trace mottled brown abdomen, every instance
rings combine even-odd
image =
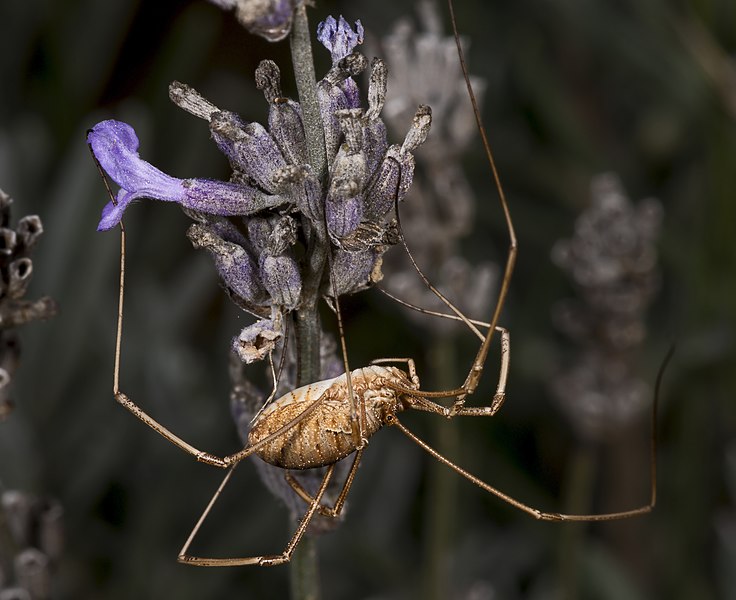
[[[312,412],[287,431],[258,450],[256,454],[266,462],[279,467],[289,469],[305,469],[333,464],[355,451],[356,447],[351,433],[350,408],[346,379],[343,375],[334,379],[317,382],[297,389],[286,394],[267,407],[254,424],[249,435],[249,444],[254,444],[268,436],[299,416],[318,398],[322,398]],[[355,399],[365,398],[366,408],[365,438],[370,438],[381,426],[381,410],[387,403],[396,404],[396,391],[381,385],[386,379],[395,380],[394,370],[402,374],[398,369],[373,366],[351,372],[352,383]]]

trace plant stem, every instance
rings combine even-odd
[[[308,264],[305,271],[301,305],[297,312],[295,320],[297,347],[298,374],[297,385],[304,385],[320,379],[320,325],[317,305],[320,286],[326,260],[329,242],[323,223],[308,222],[305,218],[305,229],[307,240]],[[301,4],[295,11],[292,30],[290,38],[293,67],[301,107],[307,145],[308,161],[319,181],[323,181],[327,171],[327,163],[323,125],[318,100],[315,74],[311,46],[309,25],[305,5]],[[307,533],[295,550],[290,563],[291,599],[296,600],[318,600],[320,596],[318,558],[316,540]]]
[[[322,182],[327,170],[327,162],[324,131],[317,95],[316,78],[312,53],[310,33],[305,4],[303,3],[295,10],[293,25],[290,40],[293,66],[303,120],[307,145],[308,161],[318,179]]]
[[[295,550],[290,563],[290,587],[292,599],[307,600],[319,600],[320,594],[317,547],[316,540],[313,536],[305,535]]]
[[[581,562],[586,530],[586,523],[570,523],[560,531],[560,548],[558,566],[558,587],[557,594],[558,598],[568,600],[575,600],[581,596],[579,589]],[[590,445],[586,444],[578,449],[571,458],[568,465],[569,478],[565,485],[564,511],[570,513],[586,514],[590,512],[591,500],[593,489],[593,476],[596,469],[596,457]]]
[[[438,461],[432,461],[429,468],[428,501],[424,564],[424,599],[439,600],[446,598],[450,595],[449,572],[452,553],[452,534],[456,520],[457,480],[453,473]],[[435,335],[428,357],[434,374],[433,384],[439,389],[451,389],[456,376],[456,347],[454,339],[446,335]],[[454,422],[439,419],[435,422],[433,439],[439,452],[452,458],[457,458],[459,447],[459,436]]]

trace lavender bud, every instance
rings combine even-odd
[[[413,155],[409,153],[403,153],[398,145],[393,145],[388,149],[380,166],[367,188],[365,205],[366,209],[365,218],[372,221],[378,221],[389,211],[393,208],[396,201],[402,201],[408,192],[412,182],[415,164]]]
[[[289,99],[283,99],[273,103],[269,115],[269,128],[276,143],[283,156],[290,165],[304,165],[307,161],[307,148],[300,106],[296,103]]]
[[[209,121],[212,114],[219,111],[217,107],[191,87],[178,81],[173,81],[169,86],[169,96],[173,103],[187,112],[199,118]]]
[[[17,235],[15,231],[7,228],[0,228],[0,256],[11,256],[15,251],[17,243]]]
[[[378,58],[374,58],[371,67],[371,73],[369,81],[368,98],[369,108],[366,114],[367,119],[372,120],[377,119],[382,110],[385,103],[387,91],[387,82],[388,74],[385,62]]]
[[[0,367],[0,422],[7,418],[14,408],[14,403],[11,397],[9,388],[11,381],[11,374],[5,369]]]
[[[21,258],[10,263],[8,267],[8,282],[6,294],[10,298],[17,299],[22,297],[25,293],[33,272],[32,260],[28,258]]]
[[[328,229],[332,235],[338,238],[348,235],[359,226],[363,213],[363,200],[361,196],[366,177],[366,161],[363,151],[363,115],[361,109],[342,110],[335,113],[345,137],[345,142],[340,149],[333,164],[331,181],[326,200],[326,213]]]
[[[46,296],[34,301],[17,300],[12,303],[0,303],[0,326],[5,328],[16,327],[35,320],[41,320],[51,318],[56,314],[57,308],[56,304],[53,299]]]
[[[275,170],[286,166],[284,159],[274,140],[265,128],[258,123],[244,123],[236,114],[226,111],[221,111],[211,115],[210,128],[213,137],[221,150],[229,159],[234,170],[240,171],[253,181],[260,188],[270,193],[275,191],[272,180],[272,175]]]
[[[335,113],[339,110],[360,108],[361,104],[359,90],[352,77],[363,71],[367,65],[367,61],[363,55],[356,52],[342,59],[336,63],[318,84],[318,97],[320,104],[326,136],[329,136],[331,143],[338,143],[333,138],[340,133]],[[334,149],[328,156],[334,156]],[[333,148],[333,145],[328,145],[328,149]]]
[[[49,598],[51,590],[51,581],[48,558],[39,550],[35,548],[27,548],[16,556],[14,562],[14,567],[16,578],[21,587],[29,591],[31,597],[35,600],[42,600]]]
[[[371,174],[376,173],[388,149],[387,134],[386,127],[383,121],[379,118],[367,119],[363,130],[364,142],[364,150],[366,157],[366,164],[367,172]]]
[[[326,217],[329,233],[338,240],[350,234],[359,226],[363,213],[363,200],[355,196],[344,198],[328,198],[326,205]]]
[[[273,256],[263,253],[259,260],[259,268],[261,277],[267,290],[276,304],[283,306],[285,310],[292,310],[298,307],[301,297],[302,284],[298,266],[296,260],[289,254],[284,254]]]
[[[52,560],[60,559],[64,546],[64,534],[63,523],[64,511],[62,505],[57,501],[53,500],[46,503],[39,517],[39,548]]]
[[[37,215],[29,215],[20,219],[16,227],[16,232],[23,246],[25,251],[30,250],[35,244],[37,240],[43,232],[43,228],[41,220]]]
[[[14,490],[10,490],[3,493],[0,500],[7,524],[15,543],[21,546],[29,545],[31,541],[32,527],[33,499],[27,494]]]
[[[300,105],[287,98],[282,97],[280,82],[280,72],[277,65],[272,60],[262,60],[256,71],[256,86],[263,91],[264,95],[270,106],[269,117],[269,130],[281,153],[288,163],[292,165],[302,165],[306,163],[307,149]]]
[[[431,108],[426,105],[420,105],[417,110],[408,133],[407,134],[401,148],[402,152],[412,152],[425,142],[431,128],[432,116]]]
[[[0,227],[7,227],[10,217],[10,208],[13,202],[12,197],[1,189],[0,190]]]
[[[296,221],[290,217],[275,216],[268,218],[254,218],[249,221],[248,226],[249,236],[259,255],[259,273],[265,287],[275,303],[282,306],[287,310],[292,310],[297,307],[300,301],[302,284],[298,265],[293,255],[291,248],[296,241],[297,227]]]
[[[326,77],[334,86],[360,74],[367,68],[368,64],[367,58],[359,52],[355,51],[342,58],[329,72]]]
[[[381,280],[383,276],[381,269],[382,260],[380,251],[372,248],[362,251],[348,251],[338,248],[334,253],[332,264],[331,276],[334,282],[336,292],[338,296],[360,291]],[[334,296],[333,290],[331,288],[326,292],[330,296]]]
[[[224,240],[210,227],[194,224],[187,230],[187,235],[195,248],[203,248],[209,251],[213,257],[219,274],[225,284],[230,291],[245,301],[249,305],[261,306],[267,303],[266,291],[259,279],[254,260],[245,248],[240,245]]]

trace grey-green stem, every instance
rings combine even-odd
[[[319,223],[308,226],[307,237],[308,266],[304,278],[302,304],[295,317],[298,364],[298,385],[304,385],[320,379],[320,328],[318,312],[319,289],[326,259],[328,239],[323,224]],[[323,126],[319,107],[309,25],[303,2],[295,11],[290,40],[293,66],[303,120],[307,145],[308,161],[319,181],[324,181],[327,171],[327,161]],[[320,596],[318,561],[316,540],[307,533],[294,551],[290,565],[291,594],[292,600],[318,600]]]
[[[324,131],[318,100],[314,64],[311,45],[311,34],[307,17],[305,4],[303,3],[295,9],[293,25],[290,39],[293,66],[303,120],[307,145],[308,160],[318,179],[322,181],[326,175],[327,165]]]

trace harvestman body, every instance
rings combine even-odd
[[[432,456],[482,489],[540,520],[557,521],[600,521],[627,518],[651,512],[656,500],[656,390],[652,407],[651,492],[648,503],[633,509],[611,513],[582,515],[544,512],[523,503],[495,488],[450,461],[408,430],[399,420],[397,414],[407,409],[426,411],[448,418],[459,416],[493,416],[504,402],[510,352],[509,333],[497,325],[505,300],[515,262],[517,245],[513,225],[469,80],[455,24],[452,2],[448,0],[452,25],[458,45],[458,53],[488,161],[493,173],[510,239],[508,256],[499,295],[490,324],[469,320],[434,288],[414,263],[418,273],[425,283],[455,314],[449,315],[422,310],[427,313],[462,321],[482,342],[464,383],[457,389],[441,391],[422,391],[412,358],[390,358],[374,361],[370,366],[350,371],[338,377],[309,384],[289,392],[267,405],[253,422],[246,448],[222,458],[199,450],[177,436],[147,414],[119,389],[120,354],[125,257],[125,231],[121,221],[121,257],[120,298],[113,387],[115,399],[146,424],[172,443],[202,462],[229,470],[180,551],[178,561],[199,566],[277,565],[288,562],[316,511],[328,517],[338,517],[354,480],[367,440],[384,425],[394,426]],[[187,551],[198,531],[238,464],[253,453],[268,463],[284,469],[286,481],[306,503],[308,508],[282,554],[234,558],[207,558],[188,555]],[[465,399],[476,390],[494,334],[497,330],[501,336],[501,367],[496,393],[488,406],[465,407]],[[337,463],[353,453],[354,459],[334,506],[325,506],[322,501]],[[328,467],[317,492],[312,496],[288,471],[315,468]],[[436,402],[433,398],[455,398],[449,407]],[[341,329],[339,306],[335,301],[338,324]],[[476,325],[488,328],[485,335],[479,332]],[[664,364],[657,377],[657,391],[662,375]],[[406,370],[385,364],[404,364]],[[399,233],[406,249],[399,221]]]
[[[397,387],[418,389],[418,380],[413,381],[399,368],[374,365],[351,372],[352,393],[360,405],[365,407],[365,420],[362,439],[357,444],[353,434],[349,397],[350,391],[345,374],[332,379],[312,383],[287,393],[265,408],[253,424],[249,434],[249,445],[254,445],[303,413],[305,408],[313,401],[320,399],[314,411],[295,425],[286,433],[266,444],[255,453],[265,462],[284,469],[306,469],[331,465],[353,453],[396,414],[417,400],[399,391]]]

